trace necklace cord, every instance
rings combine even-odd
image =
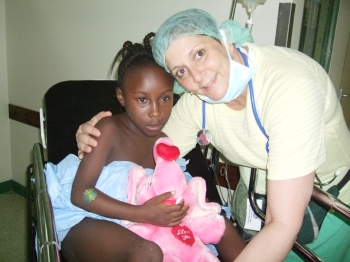
[[[205,118],[206,114],[205,109],[206,108],[205,103],[205,101],[202,101],[202,129],[204,130],[206,126],[205,119],[206,121],[206,116]]]
[[[250,99],[251,101],[254,117],[260,129],[264,135],[267,139],[267,142],[265,148],[267,153],[269,153],[269,137],[266,132],[263,126],[262,125],[257,113],[255,101],[253,88],[252,79],[251,80],[250,78],[249,83]],[[247,58],[245,54],[241,52],[241,51],[238,47],[238,50],[242,56],[245,64],[248,68],[249,66],[249,62],[248,64]]]

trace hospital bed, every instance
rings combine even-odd
[[[115,92],[116,80],[89,80],[85,81],[67,81],[61,82],[51,87],[44,96],[43,107],[40,111],[42,142],[33,145],[33,162],[27,169],[27,203],[28,217],[27,221],[28,235],[28,261],[65,261],[63,257],[60,255],[50,199],[46,187],[46,182],[43,170],[46,161],[58,164],[67,154],[77,154],[75,134],[80,124],[85,122],[101,111],[111,111],[114,115],[123,112],[123,108],[117,103]],[[189,161],[195,165],[188,166],[188,171],[193,174],[200,173],[208,173],[209,169],[213,175],[205,177],[206,183],[214,183],[214,177],[219,174],[218,165],[220,152],[212,147],[209,168],[206,167],[206,159],[208,147],[204,148],[204,156],[199,145],[186,156],[196,161]],[[319,189],[314,189],[313,198],[319,201],[328,208],[350,218],[350,211],[349,207],[334,197]],[[265,216],[256,204],[254,191],[255,173],[253,168],[249,189],[249,198],[252,206],[257,215],[264,221]],[[293,249],[308,261],[321,261],[317,256],[300,243],[296,243]],[[209,192],[212,196],[211,201],[221,202],[218,192]],[[46,153],[43,148],[46,148]]]
[[[89,81],[67,81],[61,82],[51,87],[45,94],[43,100],[43,107],[40,111],[40,123],[41,143],[34,144],[33,149],[33,162],[27,169],[27,202],[28,218],[27,223],[28,233],[28,261],[64,261],[64,258],[60,255],[53,217],[52,207],[48,193],[46,189],[46,182],[43,170],[46,162],[51,162],[56,165],[69,154],[77,154],[77,149],[75,135],[79,125],[91,119],[91,117],[102,111],[111,111],[114,115],[122,113],[123,109],[117,101],[116,96],[116,86],[117,82],[113,80],[93,80]],[[214,183],[206,166],[206,162],[199,145],[184,158],[196,159],[187,166],[187,171],[193,174],[208,174],[204,178],[207,183]],[[210,193],[212,201],[221,203],[219,194],[215,191]],[[177,94],[174,98],[174,104],[180,98]]]
[[[28,257],[29,261],[64,261],[64,259],[60,256],[50,200],[46,188],[46,183],[43,171],[45,160],[43,147],[46,148],[46,156],[47,161],[57,164],[66,156],[71,153],[76,155],[77,151],[75,137],[75,133],[79,125],[87,121],[94,115],[101,111],[110,111],[114,114],[118,114],[123,111],[122,107],[116,102],[115,91],[116,81],[105,80],[101,81],[67,81],[61,82],[51,87],[44,96],[43,103],[43,107],[40,111],[40,128],[42,143],[36,143],[33,147],[33,162],[27,169],[27,200],[28,218],[27,222],[28,230]]]

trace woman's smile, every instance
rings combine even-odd
[[[208,89],[209,88],[213,85],[215,84],[215,79],[216,81],[217,74],[215,74],[213,78],[211,80],[208,85],[204,86],[204,89]]]
[[[224,44],[218,40],[211,37],[200,35],[191,35],[176,40],[170,47],[167,52],[165,58],[167,66],[172,74],[181,85],[188,91],[198,94],[204,94],[214,100],[217,100],[223,97],[226,93],[228,87],[229,69],[229,59]]]

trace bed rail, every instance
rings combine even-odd
[[[41,143],[36,143],[33,147],[33,175],[32,179],[34,190],[33,196],[35,203],[34,207],[36,215],[36,219],[37,239],[36,237],[37,257],[38,261],[57,262],[61,262],[59,251],[59,246],[56,233],[51,202],[48,194],[46,185],[46,181],[43,168],[44,164],[43,149]]]
[[[350,219],[350,207],[344,203],[339,199],[315,186],[314,187],[312,195],[312,199],[327,208],[334,212],[337,212],[346,218]],[[258,206],[256,202],[254,188],[255,190],[256,173],[256,169],[252,169],[248,191],[250,203],[255,214],[264,222],[265,220],[265,215],[262,211]],[[311,250],[305,245],[297,241],[296,241],[293,247],[293,250],[302,256],[308,261],[312,261],[319,262],[324,260],[319,257]]]

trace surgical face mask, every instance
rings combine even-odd
[[[255,72],[255,68],[251,68],[234,61],[231,59],[228,48],[226,42],[226,37],[223,31],[220,30],[221,35],[222,35],[226,50],[229,57],[230,64],[229,81],[229,85],[226,93],[221,99],[217,100],[213,100],[208,97],[204,95],[198,95],[199,98],[208,103],[228,103],[232,101],[242,94],[243,90],[244,90],[246,85],[252,77]]]

